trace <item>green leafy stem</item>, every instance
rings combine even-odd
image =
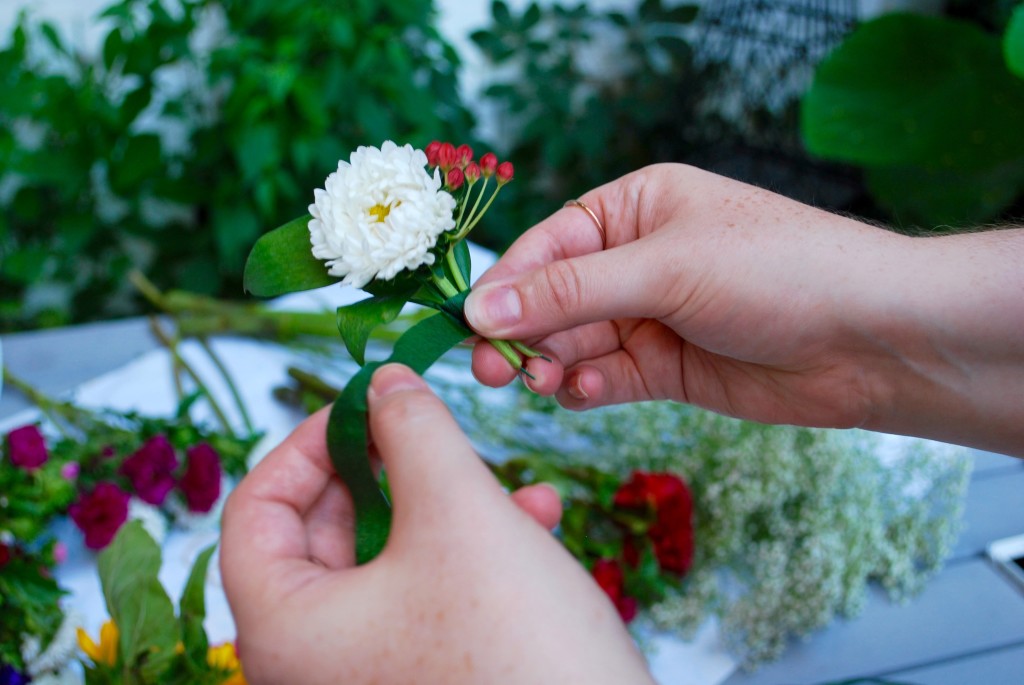
[[[334,467],[350,491],[356,514],[356,555],[358,564],[373,559],[384,548],[390,528],[391,506],[371,468],[368,452],[366,392],[373,372],[384,363],[399,362],[422,374],[450,348],[474,335],[465,322],[462,309],[468,293],[471,268],[469,248],[461,238],[478,217],[475,206],[459,225],[463,230],[441,243],[439,258],[433,266],[402,274],[388,281],[372,281],[363,288],[371,297],[337,309],[337,327],[350,354],[361,367],[334,403],[328,423],[327,442]],[[308,216],[302,217],[264,235],[254,247],[246,264],[244,286],[253,295],[270,297],[338,282],[309,251]],[[395,342],[391,355],[383,362],[366,363],[365,354],[368,341],[375,330],[394,321],[409,301],[438,311],[405,330]],[[488,340],[515,369],[527,375],[523,359],[544,356],[517,341]]]

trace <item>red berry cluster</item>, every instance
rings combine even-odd
[[[471,185],[481,178],[488,179],[494,176],[500,186],[512,180],[514,173],[513,164],[508,161],[499,163],[495,154],[491,152],[484,154],[477,163],[474,159],[474,153],[469,145],[463,144],[456,147],[451,143],[434,140],[425,149],[429,168],[439,167],[444,177],[446,188],[457,191],[466,181]]]

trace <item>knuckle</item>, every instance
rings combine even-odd
[[[566,318],[571,318],[579,311],[582,300],[583,279],[578,269],[571,260],[562,260],[551,263],[545,270],[546,283],[550,296],[550,302],[556,313]]]

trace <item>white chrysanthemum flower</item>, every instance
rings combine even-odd
[[[435,256],[429,251],[442,233],[454,228],[455,199],[441,188],[442,180],[438,170],[431,176],[425,169],[427,162],[425,153],[408,145],[399,148],[393,141],[385,141],[380,148],[361,146],[350,156],[350,162],[339,161],[338,170],[327,177],[324,189],[314,190],[314,204],[308,208],[313,218],[309,225],[313,256],[326,261],[331,275],[344,278],[342,282],[359,288],[374,279],[389,280],[404,270],[432,264]]]

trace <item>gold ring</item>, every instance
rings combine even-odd
[[[590,217],[601,234],[602,242],[603,244],[605,242],[606,232],[602,222],[601,221],[592,209],[579,199],[570,199],[564,203],[563,207],[577,207],[585,211]]]

